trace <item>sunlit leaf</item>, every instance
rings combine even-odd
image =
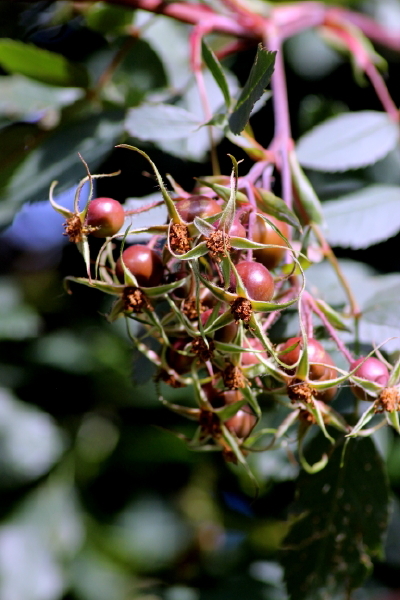
[[[299,140],[297,146],[297,153],[300,163],[304,166],[313,169],[332,172],[360,168],[373,163],[381,159],[394,149],[399,140],[398,126],[385,112],[369,111],[359,111],[357,112],[345,113],[331,118],[314,128]]]

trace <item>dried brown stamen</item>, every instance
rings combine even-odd
[[[65,221],[64,226],[65,231],[64,235],[68,236],[70,241],[74,243],[78,243],[82,241],[83,233],[84,233],[83,228],[82,222],[78,214],[74,214]]]
[[[230,389],[237,389],[246,387],[245,378],[240,368],[231,364],[228,364],[223,373],[223,378],[225,386]]]
[[[204,437],[209,436],[214,438],[218,438],[221,434],[221,426],[219,417],[213,412],[209,410],[201,409],[199,417],[199,424],[203,432]]]
[[[136,313],[140,313],[144,309],[150,310],[154,310],[147,297],[140,288],[131,286],[126,286],[123,291],[122,297],[125,311],[132,311]]]
[[[182,313],[186,315],[190,321],[198,318],[199,314],[197,310],[197,302],[195,298],[188,298],[182,303],[181,307]],[[207,308],[200,300],[199,305],[200,313],[204,313]]]
[[[230,243],[230,236],[221,230],[216,230],[211,233],[206,240],[206,245],[209,250],[211,256],[219,260],[227,255],[231,251],[232,247]]]
[[[212,356],[215,346],[213,340],[208,339],[208,347],[203,338],[199,336],[194,339],[192,345],[192,351],[200,360],[205,361],[209,360]]]
[[[237,324],[241,320],[247,323],[249,322],[252,314],[252,308],[250,300],[242,297],[237,298],[231,302],[231,312]]]
[[[380,395],[375,404],[375,413],[388,412],[394,412],[400,409],[400,398],[399,389],[393,387],[383,389]]]
[[[313,391],[307,382],[297,379],[293,379],[287,386],[287,393],[292,402],[309,402],[313,394]]]
[[[170,226],[169,240],[170,246],[172,251],[178,254],[184,254],[190,250],[190,245],[189,240],[190,240],[188,228],[185,224],[179,224],[175,223]]]

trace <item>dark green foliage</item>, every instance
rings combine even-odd
[[[388,512],[388,485],[381,458],[372,440],[368,439],[349,440],[341,467],[344,445],[344,439],[338,439],[325,469],[316,474],[301,473],[297,482],[296,500],[292,507],[294,523],[283,544],[285,550],[282,561],[285,567],[285,577],[291,600],[303,600],[307,598],[325,598],[327,594],[349,592],[361,585],[365,578],[372,570],[372,558],[382,558],[382,538],[387,526]],[[329,442],[320,434],[310,445],[308,459],[312,463],[320,459],[324,452],[330,453]]]

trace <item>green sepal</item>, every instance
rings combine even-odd
[[[327,464],[329,459],[327,454],[325,452],[322,456],[321,459],[312,465],[310,465],[304,456],[303,451],[303,443],[304,435],[299,435],[298,444],[298,451],[299,461],[301,466],[307,473],[311,474],[315,474],[324,469]]]
[[[397,385],[400,379],[400,355],[398,359],[396,362],[393,366],[392,371],[391,369],[390,376],[388,382],[387,387],[391,387]]]
[[[238,461],[238,463],[242,465],[253,484],[254,484],[256,493],[258,496],[259,490],[259,486],[257,481],[240,449],[238,444],[235,438],[227,428],[225,425],[221,425],[222,434],[225,441],[230,448],[233,453]]]
[[[198,421],[199,415],[199,409],[195,408],[187,407],[171,403],[160,396],[159,398],[160,402],[170,410],[193,421]]]
[[[248,385],[244,387],[246,388],[242,388],[241,391],[247,402],[253,410],[258,420],[260,419],[262,415],[260,407],[257,401],[255,396],[252,391],[250,387]]]
[[[400,434],[400,430],[399,415],[397,411],[391,412],[387,412],[386,410],[386,418],[389,424],[390,425],[394,428],[397,433]]]
[[[228,202],[231,195],[231,188],[213,182],[206,179],[196,179],[199,183],[208,187],[212,189],[216,193],[224,200]],[[238,204],[248,204],[249,200],[245,194],[237,190],[236,196],[236,200]]]
[[[261,210],[290,225],[302,231],[301,225],[297,217],[287,206],[283,200],[271,192],[261,188],[257,188],[256,192],[256,201],[258,206]],[[257,196],[260,196],[261,200],[258,200]]]
[[[56,210],[56,211],[67,219],[73,216],[74,213],[64,207],[60,205],[55,201],[53,196],[53,192],[55,188],[58,183],[57,181],[53,181],[50,187],[49,194],[49,199],[50,203],[54,210]]]
[[[374,417],[375,413],[375,406],[373,402],[368,408],[361,416],[359,420],[354,427],[353,427],[351,432],[347,434],[347,438],[353,437],[357,437],[358,432]]]
[[[155,297],[163,295],[176,289],[180,287],[186,283],[190,279],[190,274],[189,276],[180,280],[166,284],[158,286],[150,287],[145,287],[141,286],[141,288],[148,297]]]
[[[236,199],[238,184],[238,164],[235,158],[231,155],[228,155],[231,159],[233,166],[230,181],[230,195],[228,200],[223,210],[219,223],[218,229],[223,231],[228,235],[232,226],[234,219],[236,208]]]
[[[207,321],[204,326],[204,333],[208,335],[221,328],[233,322],[233,316],[229,309],[222,314],[215,317],[217,318],[211,320],[212,314]]]
[[[200,281],[204,284],[205,287],[210,290],[217,299],[223,302],[231,303],[233,301],[237,298],[237,295],[227,291],[219,287],[211,282],[207,280],[199,274]]]
[[[320,299],[314,299],[315,303],[317,306],[325,316],[331,325],[337,329],[343,331],[351,331],[347,325],[344,320],[340,315],[340,314],[324,301]]]
[[[196,259],[206,254],[210,251],[207,247],[206,242],[202,242],[187,252],[183,254],[176,254],[171,250],[169,242],[169,234],[168,237],[168,249],[172,256],[180,260],[189,260]]]
[[[239,400],[231,404],[229,404],[221,408],[215,409],[213,410],[218,416],[222,422],[224,422],[232,417],[237,414],[238,411],[247,403],[247,399],[242,399],[244,400]]]
[[[180,216],[173,201],[171,197],[168,193],[158,170],[156,166],[147,154],[143,151],[136,147],[129,145],[125,144],[121,144],[116,146],[118,148],[126,148],[133,151],[137,152],[143,156],[150,164],[154,172],[162,194],[164,200],[166,204],[169,215],[173,222],[177,224],[183,224],[184,222]]]
[[[297,193],[303,209],[307,215],[309,222],[315,223],[321,225],[323,224],[323,216],[321,204],[310,182],[301,167],[298,161],[294,149],[289,154],[289,161],[293,185]]]
[[[68,293],[69,289],[65,282],[71,281],[85,285],[89,287],[98,289],[103,292],[113,295],[121,296],[125,287],[126,286],[119,284],[112,285],[103,281],[95,280],[91,280],[81,277],[68,276],[64,278],[64,284]]]
[[[216,230],[212,225],[203,219],[199,217],[195,217],[194,222],[193,222],[198,232],[207,237],[213,232]]]

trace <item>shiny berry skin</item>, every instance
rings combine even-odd
[[[238,325],[232,322],[215,331],[214,339],[221,342],[228,343],[232,342],[236,335],[238,329]],[[204,326],[211,315],[214,309],[209,309],[201,314],[201,321]],[[219,311],[219,315],[225,312],[222,308]]]
[[[190,223],[194,221],[195,217],[199,217],[203,218],[220,213],[222,210],[221,206],[214,199],[201,195],[194,195],[185,199],[177,201],[175,205],[181,217],[185,222]]]
[[[337,374],[334,362],[330,356],[319,342],[312,338],[308,338],[309,377],[310,381],[327,381],[336,378]],[[293,365],[298,361],[303,344],[302,337],[294,337],[289,339],[283,344],[279,345],[280,358],[286,365]],[[318,398],[328,402],[333,399],[337,390],[337,385],[325,390],[321,390],[315,394]],[[295,348],[284,354],[281,352],[297,343]],[[332,368],[314,364],[315,363],[324,363],[332,366]]]
[[[163,265],[160,257],[154,250],[142,245],[133,245],[124,250],[122,255],[124,263],[127,268],[136,278],[139,286],[152,287],[159,285],[163,277]],[[116,264],[116,275],[122,283],[124,280],[124,274],[120,257]]]
[[[101,197],[92,200],[89,205],[85,223],[87,226],[99,228],[91,232],[92,237],[103,238],[108,237],[118,233],[124,223],[125,217],[124,209],[118,201],[111,198]]]
[[[385,364],[376,358],[370,357],[365,360],[365,357],[362,357],[351,363],[350,370],[352,370],[359,366],[354,374],[359,377],[378,384],[383,387],[387,384],[389,377],[389,372]],[[375,398],[369,395],[360,387],[352,383],[351,386],[353,392],[356,397],[362,400],[375,400]]]
[[[248,261],[241,261],[236,266],[237,271],[241,278],[250,298],[256,301],[263,301],[267,302],[271,300],[274,294],[274,281],[272,276],[266,267],[259,263]]]
[[[252,232],[252,240],[258,243],[267,244],[272,244],[281,246],[285,246],[284,241],[261,216],[257,215]],[[265,248],[261,249],[253,250],[253,255],[255,259],[269,269],[272,269],[279,265],[285,254],[285,248]],[[265,215],[281,232],[288,239],[289,231],[289,226],[283,222],[270,215]]]

